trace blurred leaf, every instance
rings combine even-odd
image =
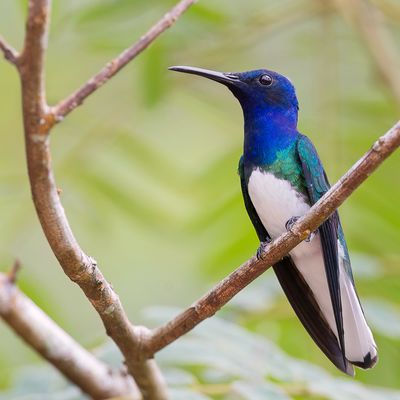
[[[400,339],[400,310],[392,304],[385,302],[381,300],[373,299],[363,299],[363,305],[366,311],[369,323],[372,325],[373,329],[377,331],[383,335],[395,339]]]
[[[110,19],[110,17],[121,16],[125,15],[134,11],[137,5],[141,3],[140,1],[135,1],[136,5],[132,0],[105,0],[92,5],[83,7],[79,13],[79,18],[76,20],[80,23],[97,22],[100,20],[104,20],[106,21]]]
[[[163,45],[159,42],[156,42],[149,47],[144,53],[141,60],[140,83],[144,96],[145,104],[150,107],[154,106],[157,102],[161,101],[166,88],[166,67],[167,62],[165,57]]]
[[[238,397],[232,397],[245,400],[287,400],[291,399],[279,388],[271,383],[261,382],[255,382],[251,383],[239,381],[237,381],[232,384],[232,392],[240,396]]]
[[[181,389],[173,388],[168,390],[168,392],[171,399],[176,400],[211,400],[211,398],[200,393],[194,392],[188,389]]]
[[[0,400],[83,400],[86,398],[77,387],[69,385],[63,377],[54,369],[48,366],[30,366],[22,369],[17,375],[15,379],[15,384],[12,390],[3,394],[0,394]]]
[[[366,254],[356,253],[352,252],[350,255],[351,263],[354,274],[357,277],[367,279],[372,279],[377,277],[383,274],[383,270],[382,263],[375,257]]]
[[[262,310],[266,310],[272,307],[275,303],[277,298],[282,296],[283,294],[282,290],[279,285],[276,278],[271,274],[266,274],[253,282],[230,301],[230,303],[226,306],[236,308],[242,311],[255,312]]]
[[[210,4],[204,4],[199,3],[192,9],[190,14],[192,18],[196,18],[199,22],[203,22],[217,24],[221,24],[225,23],[228,19],[226,9],[218,5],[218,3]],[[219,6],[218,10],[216,6]]]
[[[170,369],[166,370],[164,375],[168,385],[171,386],[188,386],[195,383],[197,380],[194,375],[187,371],[181,369],[173,368],[168,368]]]

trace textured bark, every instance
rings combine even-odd
[[[101,362],[89,352],[84,349],[69,336],[35,304],[16,288],[13,277],[11,280],[9,276],[0,273],[0,317],[31,347],[54,366],[67,378],[79,387],[84,392],[95,399],[102,399],[127,395],[133,399],[139,399],[140,395],[131,378],[120,372],[111,370],[108,366]]]
[[[17,51],[5,41],[5,40],[0,34],[0,49],[4,56],[6,60],[7,60],[13,64],[17,64],[18,55]]]
[[[47,43],[48,25],[51,0],[30,0],[26,28],[26,32],[24,49],[17,62],[22,84],[22,97],[27,163],[33,201],[45,235],[54,253],[67,276],[81,287],[86,296],[101,317],[107,333],[114,341],[124,356],[127,368],[139,387],[144,399],[162,400],[167,399],[165,382],[154,360],[148,360],[141,356],[143,340],[147,333],[147,328],[134,326],[129,321],[118,296],[102,274],[95,260],[86,254],[80,247],[71,229],[59,197],[52,169],[49,137],[50,131],[54,123],[70,112],[87,97],[142,51],[165,30],[175,22],[178,18],[194,1],[183,0],[179,3],[157,23],[134,45],[109,64],[78,91],[52,110],[47,106],[44,83],[44,59]]]

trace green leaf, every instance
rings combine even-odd
[[[238,395],[238,397],[234,397],[235,399],[252,400],[289,400],[290,398],[277,386],[271,383],[263,382],[249,382],[237,381],[232,384],[232,392]]]
[[[385,336],[395,339],[400,339],[400,309],[389,303],[382,300],[374,299],[363,299],[362,303],[366,313],[369,324],[370,323],[374,330]]]

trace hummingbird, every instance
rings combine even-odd
[[[186,66],[173,66],[170,70],[201,76],[217,82],[227,87],[241,104],[244,120],[244,145],[238,168],[245,207],[260,241],[257,257],[261,257],[271,241],[290,229],[297,219],[306,213],[331,187],[316,149],[308,137],[300,133],[297,128],[299,106],[294,86],[288,78],[276,72],[264,69],[235,73],[226,73]],[[356,290],[348,251],[338,212],[335,212],[313,233],[273,266],[277,278],[292,307],[308,333],[322,351],[337,368],[350,376],[354,376],[354,366],[365,369],[372,368],[378,360],[377,349],[372,333],[367,324]]]

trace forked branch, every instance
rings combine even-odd
[[[79,89],[57,105],[53,107],[52,112],[56,122],[61,120],[78,106],[90,95],[99,88],[117,73],[132,60],[144,50],[161,34],[167,29],[172,26],[175,22],[196,0],[182,0],[168,12],[154,25],[134,44],[105,66]]]
[[[27,161],[33,201],[45,235],[54,253],[67,276],[79,285],[100,316],[108,334],[116,344],[124,356],[129,373],[133,376],[144,398],[148,399],[163,400],[167,398],[164,380],[154,360],[147,360],[140,356],[143,338],[146,334],[147,329],[133,326],[128,319],[118,296],[102,274],[93,258],[83,252],[73,234],[61,203],[52,169],[49,142],[49,133],[57,117],[47,107],[44,83],[44,58],[47,45],[48,24],[51,0],[30,0],[26,28],[25,45],[18,64],[22,85],[22,95]],[[183,0],[167,14],[133,47],[125,52],[93,79],[94,85],[90,82],[63,104],[57,118],[70,112],[85,98],[117,72],[145,48],[177,19],[194,1]]]
[[[98,360],[90,353],[84,349],[69,336],[37,306],[22,293],[18,289],[15,284],[16,271],[14,267],[12,272],[8,275],[0,274],[0,316],[14,331],[20,337],[38,353],[62,373],[67,378],[79,387],[84,392],[95,399],[102,399],[129,395],[133,399],[139,399],[139,393],[131,378],[117,371],[112,371],[109,367]]]
[[[18,53],[12,46],[8,44],[4,38],[0,35],[0,49],[4,56],[4,58],[16,66],[18,58]]]

